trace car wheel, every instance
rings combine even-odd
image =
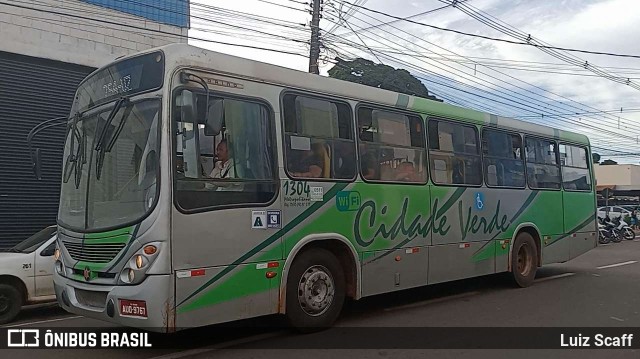
[[[0,324],[4,324],[9,322],[13,320],[17,315],[20,311],[22,304],[22,297],[19,291],[13,286],[5,284],[0,284]]]

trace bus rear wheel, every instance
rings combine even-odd
[[[536,274],[538,259],[537,247],[533,238],[529,233],[523,232],[517,236],[512,249],[511,264],[511,279],[513,280],[514,284],[520,287],[528,287],[533,283]]]
[[[322,330],[331,326],[339,315],[343,305],[345,296],[345,281],[343,269],[339,261],[330,251],[319,248],[312,248],[300,254],[294,261],[290,269],[287,281],[286,314],[290,325],[296,330],[303,333],[308,333]]]

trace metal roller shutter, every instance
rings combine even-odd
[[[61,173],[65,126],[43,131],[35,139],[36,145],[40,147],[42,152],[42,181],[36,180],[32,171],[26,140],[27,135],[34,126],[47,119],[68,115],[77,86],[93,69],[88,67],[13,54],[0,51],[0,249],[8,248],[56,221]]]

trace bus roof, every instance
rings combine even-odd
[[[171,44],[158,48],[164,51],[168,67],[186,66],[207,69],[223,74],[256,80],[279,85],[285,87],[309,91],[364,102],[389,106],[417,112],[427,115],[504,128],[511,129],[581,144],[590,144],[587,136],[581,134],[482,112],[414,96],[399,93],[350,82],[312,74],[279,66],[221,53],[186,44]]]

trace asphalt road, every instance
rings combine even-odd
[[[385,328],[392,336],[399,327],[640,327],[640,239],[598,247],[584,255],[567,263],[547,266],[539,269],[535,285],[524,289],[515,289],[501,276],[489,276],[376,296],[347,304],[336,326],[336,331],[349,327],[361,327],[364,336],[368,328]],[[167,338],[168,342],[182,349],[161,350],[107,349],[99,350],[4,350],[2,357],[68,359],[70,355],[88,357],[92,359],[135,358],[257,358],[308,357],[333,359],[337,357],[364,358],[423,357],[444,358],[594,358],[640,358],[640,350],[483,350],[337,349],[281,349],[295,346],[302,348],[307,344],[321,348],[328,332],[300,336],[282,328],[280,317],[264,317],[236,323],[239,328],[221,336],[217,326],[182,332]],[[55,306],[46,306],[25,311],[9,328],[48,327],[93,327],[107,329],[113,325],[94,320],[70,315]],[[373,340],[370,347],[375,348],[377,343]]]

